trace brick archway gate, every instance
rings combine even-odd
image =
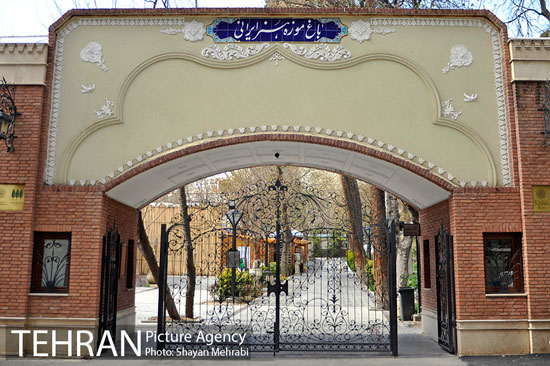
[[[544,110],[536,111],[543,86],[529,73],[512,76],[505,27],[490,12],[439,12],[393,11],[389,14],[373,13],[366,9],[351,13],[345,10],[299,14],[284,10],[177,10],[166,12],[131,10],[70,12],[52,26],[49,46],[23,45],[1,47],[0,56],[9,60],[8,79],[19,85],[16,95],[21,126],[15,152],[0,155],[2,187],[25,191],[24,204],[1,213],[3,231],[10,234],[2,244],[15,258],[0,267],[10,285],[1,305],[5,330],[78,327],[97,331],[102,237],[116,219],[121,241],[129,249],[136,238],[137,209],[173,187],[229,168],[277,163],[273,151],[285,151],[279,163],[311,166],[347,173],[391,191],[421,209],[423,278],[423,325],[428,333],[436,327],[435,238],[442,221],[454,238],[458,352],[462,354],[548,352],[548,291],[541,273],[549,267],[540,254],[547,242],[547,215],[534,210],[533,188],[544,191],[549,182],[543,118]],[[221,42],[214,28],[229,17],[242,19],[247,25],[261,17],[275,22],[289,19],[339,25],[339,30],[321,43],[281,42]],[[53,292],[30,278],[40,279],[40,255],[45,245],[54,241],[70,250],[68,281]],[[486,279],[487,253],[504,245],[522,256],[510,287]],[[132,317],[133,288],[121,272],[117,303],[119,324]],[[0,353],[17,353],[16,344],[1,332]],[[522,53],[534,48],[517,41],[512,49]],[[24,64],[16,56],[22,54],[29,60]]]
[[[417,208],[425,208],[447,199],[451,187],[447,182],[424,170],[368,148],[334,139],[295,134],[274,135],[269,133],[253,136],[223,139],[193,147],[178,150],[155,159],[147,164],[128,171],[106,184],[104,188],[108,196],[127,205],[139,208],[170,191],[199,179],[235,169],[260,165],[290,165],[312,167],[351,175],[390,191],[408,201],[412,201]],[[370,309],[366,314],[362,311],[357,319],[356,306],[376,309],[376,301],[368,298],[366,289],[353,291],[361,281],[345,275],[344,281],[359,298],[346,300],[353,310],[341,308],[342,313],[338,320],[342,322],[337,330],[346,332],[341,336],[325,334],[326,330],[313,328],[304,317],[301,329],[309,343],[316,339],[318,343],[304,344],[294,333],[300,325],[298,316],[290,326],[287,318],[282,342],[272,340],[274,329],[280,326],[270,322],[276,307],[270,303],[270,296],[261,297],[246,305],[219,303],[214,315],[208,315],[208,305],[201,305],[198,310],[204,318],[202,323],[165,321],[165,300],[159,302],[159,333],[178,331],[184,333],[190,333],[218,326],[226,330],[249,332],[250,339],[246,346],[255,351],[306,350],[390,351],[396,356],[398,351],[397,336],[396,291],[390,291],[391,305],[389,309],[379,310],[381,319],[370,319]],[[300,297],[300,301],[309,303],[307,295],[300,295],[300,291],[331,285],[319,283],[323,272],[330,277],[341,276],[345,265],[319,266],[313,260],[310,276],[293,279],[299,286],[291,290],[290,295]],[[389,228],[384,228],[388,242],[384,249],[393,260],[389,262],[390,280],[395,282],[395,236]],[[328,301],[322,297],[310,299],[312,308],[303,305],[292,311],[315,314],[314,301]],[[184,247],[168,237],[169,233],[160,241],[167,241],[165,250],[176,251]],[[180,299],[176,302],[183,302],[184,286],[180,283],[171,283]],[[167,259],[161,259],[161,272],[166,276]],[[202,285],[214,285],[214,278],[201,280]],[[212,266],[211,260],[223,261],[217,257],[208,259],[207,268]],[[310,232],[331,230],[320,226]],[[252,319],[260,315],[261,324],[255,324]],[[386,325],[376,325],[383,318]],[[186,346],[202,348],[201,344]],[[333,302],[339,299],[335,291]],[[336,301],[333,306],[344,306]],[[281,309],[290,312],[287,308],[288,304]],[[294,338],[296,345],[289,343]],[[254,234],[247,230],[247,236]],[[200,308],[207,312],[202,315]],[[312,332],[310,336],[305,335],[308,331]],[[234,311],[240,315],[231,315]],[[387,288],[396,289],[394,285]]]

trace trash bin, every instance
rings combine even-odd
[[[414,294],[415,288],[411,287],[403,287],[399,289],[401,305],[401,319],[404,321],[408,321],[412,320],[412,316],[415,312],[415,301]]]

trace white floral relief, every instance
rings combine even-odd
[[[456,111],[453,106],[452,103],[452,99],[449,99],[442,102],[443,112],[443,116],[452,118],[453,120],[457,120],[458,116],[463,113],[461,112],[463,111]]]
[[[206,31],[204,24],[193,19],[192,21],[184,23],[183,28],[179,29],[173,28],[164,29],[159,32],[170,35],[175,35],[180,33],[183,34],[183,39],[189,41],[194,42],[202,40]]]
[[[442,69],[443,73],[447,73],[452,70],[459,67],[466,67],[471,65],[473,61],[473,57],[472,53],[468,50],[466,46],[462,45],[456,45],[451,48],[450,60],[448,64]]]
[[[83,94],[87,93],[91,93],[91,92],[95,91],[95,87],[96,87],[94,83],[86,85],[87,84],[81,84],[81,93]]]
[[[426,27],[431,27],[435,29],[440,27],[449,28],[459,27],[468,28],[482,28],[491,38],[491,45],[496,91],[498,113],[500,154],[504,186],[510,186],[512,182],[511,172],[507,115],[504,91],[504,83],[502,55],[502,45],[500,33],[495,28],[484,21],[477,19],[429,18],[382,17],[370,19],[371,26]],[[52,85],[52,98],[50,108],[50,121],[48,131],[46,171],[45,170],[44,182],[49,185],[53,185],[56,165],[56,149],[57,133],[59,126],[59,114],[61,102],[61,88],[65,55],[64,41],[75,30],[81,28],[103,26],[116,26],[120,27],[145,26],[160,27],[165,26],[181,27],[186,23],[183,19],[171,17],[147,17],[141,18],[107,17],[105,18],[82,18],[68,23],[59,33],[55,43],[54,74]],[[313,126],[306,126],[304,131],[309,132],[313,130]],[[368,137],[360,135],[356,137],[360,142]],[[468,181],[460,181],[460,186],[466,186]],[[428,163],[428,167],[432,168],[434,163]],[[261,126],[262,131],[268,126]]]
[[[478,94],[476,93],[469,95],[466,93],[464,93],[464,102],[469,103],[477,101],[478,97]]]
[[[99,110],[95,110],[94,108],[93,112],[95,113],[99,119],[101,119],[112,116],[113,114],[112,107],[114,106],[114,102],[109,100],[106,98],[104,98],[105,103],[104,104]]]
[[[92,41],[83,48],[80,53],[80,58],[85,62],[89,62],[100,66],[104,72],[110,70],[105,64],[102,51],[102,47],[100,43]]]
[[[350,38],[359,42],[362,43],[363,41],[370,40],[372,33],[384,35],[395,32],[394,28],[383,27],[373,28],[371,27],[371,23],[363,20],[357,20],[359,21],[352,22],[349,29]]]
[[[213,45],[203,49],[201,53],[203,57],[227,61],[235,59],[242,59],[259,54],[263,50],[271,46],[267,43],[264,43],[253,46],[249,46],[244,49],[240,46],[235,44],[228,44],[223,47],[223,49],[217,45]]]
[[[341,46],[337,45],[332,48],[326,44],[320,44],[312,46],[309,50],[303,46],[297,46],[293,44],[288,43],[284,43],[284,47],[290,50],[297,55],[302,56],[308,59],[321,61],[326,62],[334,62],[343,59],[351,58],[352,55],[350,50],[346,49]]]

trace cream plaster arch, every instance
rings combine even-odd
[[[399,163],[391,155],[366,148],[356,143],[346,142],[333,138],[293,135],[287,137],[271,135],[224,138],[208,143],[159,154],[148,164],[138,165],[108,181],[103,188],[108,196],[131,207],[140,208],[157,198],[181,186],[209,176],[231,170],[268,165],[289,165],[316,168],[346,174],[375,185],[403,199],[419,209],[425,208],[447,199],[454,186],[426,169],[409,163]]]
[[[124,123],[123,113],[125,96],[134,79],[142,72],[152,65],[167,60],[177,59],[190,61],[203,66],[220,69],[233,69],[245,67],[269,60],[274,54],[282,55],[285,59],[302,66],[314,69],[329,70],[348,68],[370,61],[377,60],[395,62],[416,74],[430,92],[433,118],[433,123],[439,126],[452,128],[467,137],[478,148],[485,160],[487,175],[487,180],[479,183],[484,186],[494,186],[497,182],[497,170],[496,165],[488,147],[480,135],[466,124],[443,116],[441,110],[441,99],[435,84],[426,71],[413,61],[398,55],[386,53],[372,53],[330,63],[308,60],[296,55],[280,45],[270,45],[264,52],[249,58],[232,61],[217,61],[202,57],[186,52],[173,52],[163,53],[152,57],[138,64],[125,78],[115,98],[115,112],[113,117],[94,122],[79,133],[62,155],[58,178],[61,182],[69,180],[68,173],[72,158],[81,143],[88,137],[102,128]],[[371,137],[358,136],[353,131],[335,131],[324,128],[314,128],[309,126],[299,127],[294,126],[295,132],[302,131],[308,133],[312,132],[330,137],[334,133],[337,137],[362,142],[366,140],[371,145],[376,145],[406,161],[422,166],[426,164],[430,170],[436,171],[446,180],[454,185],[467,186],[476,186],[478,182],[465,182],[432,162],[428,162],[412,153]],[[221,138],[225,134],[231,135],[236,131],[242,134],[254,133],[258,127],[239,128],[231,128],[221,131],[206,131],[193,137],[187,137],[185,141],[190,143],[217,136]],[[123,172],[135,165],[132,160],[128,162],[115,171],[96,181],[85,181],[79,183],[86,185],[104,182],[112,176]],[[169,149],[176,145],[183,145],[176,142],[169,142],[162,147],[156,147],[158,152]],[[289,127],[270,125],[272,133],[285,132]],[[145,153],[134,159],[138,164],[147,161],[152,155]]]

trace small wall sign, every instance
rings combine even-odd
[[[420,224],[418,223],[415,223],[411,224],[404,224],[403,227],[403,235],[406,236],[420,236],[421,233],[420,228]]]
[[[207,33],[217,42],[321,42],[334,43],[339,42],[342,37],[346,35],[348,31],[346,26],[341,23],[339,19],[287,18],[218,18],[207,28]]]
[[[532,185],[533,204],[535,212],[550,212],[550,186],[546,185]]]
[[[19,211],[23,210],[24,198],[24,185],[20,185],[0,184],[0,211]]]

